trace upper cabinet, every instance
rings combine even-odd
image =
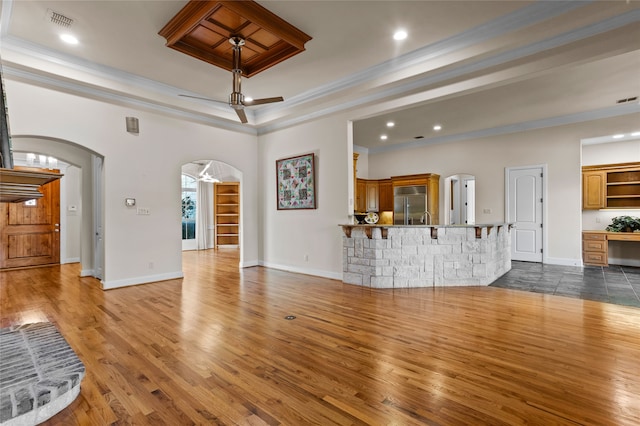
[[[366,206],[367,206],[366,194],[367,196],[366,187],[366,180],[357,178],[356,181],[356,187],[355,194],[356,192],[355,199],[356,197],[355,206],[355,212],[367,212]]]
[[[582,170],[583,180],[583,210],[593,209],[622,208],[640,209],[640,163],[622,163],[620,164],[612,164],[588,166],[583,166]]]
[[[384,179],[378,181],[378,202],[380,211],[393,211],[394,207],[394,203],[393,188],[391,179]]]
[[[601,209],[605,207],[605,182],[606,176],[604,172],[600,171],[583,171],[583,210],[596,209]]]
[[[379,212],[379,188],[378,181],[367,181],[365,186],[366,190],[366,212]]]

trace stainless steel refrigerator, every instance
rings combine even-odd
[[[402,186],[394,188],[394,224],[399,225],[418,225],[423,224],[421,221],[424,214],[427,210],[427,187],[423,185],[417,186]]]

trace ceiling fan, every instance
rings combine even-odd
[[[245,125],[248,121],[244,109],[245,106],[252,106],[284,101],[283,97],[273,97],[247,100],[241,92],[241,79],[242,73],[241,66],[241,54],[242,46],[245,45],[245,40],[237,36],[229,38],[229,42],[233,45],[233,67],[232,71],[233,83],[233,90],[229,97],[227,104],[235,110],[241,122]],[[216,102],[223,102],[218,100],[186,95],[179,95],[182,96]]]

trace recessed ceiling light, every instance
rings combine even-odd
[[[623,134],[615,134],[617,135],[613,135],[612,138],[617,139],[624,138],[625,135]]]
[[[380,136],[380,139],[383,140],[387,140],[388,138],[388,136],[383,134],[383,135]]]
[[[406,31],[404,30],[399,30],[395,32],[393,36],[394,40],[402,40],[406,39],[408,35]]]
[[[390,128],[395,126],[395,123],[392,121],[390,121],[386,123],[386,126]]]
[[[436,131],[440,131],[442,128],[442,126],[438,124],[437,124],[433,126],[433,130]]]
[[[74,36],[70,34],[61,34],[60,37],[61,40],[69,44],[74,44],[74,45],[79,43],[78,39]]]
[[[636,132],[631,133],[631,136],[640,136],[640,131]]]

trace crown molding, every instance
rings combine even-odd
[[[431,145],[475,139],[547,128],[590,121],[638,113],[640,113],[640,103],[617,105],[610,107],[589,111],[523,122],[508,125],[462,133],[415,140],[411,140],[388,146],[375,147],[368,149],[369,154],[376,154],[407,149],[417,148]]]

